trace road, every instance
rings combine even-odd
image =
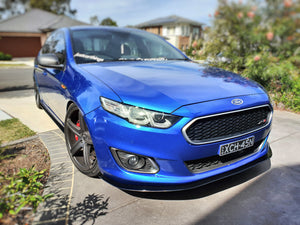
[[[173,193],[143,193],[125,192],[114,187],[100,179],[90,178],[80,173],[77,169],[73,167],[66,151],[63,133],[59,131],[48,116],[41,110],[37,110],[34,104],[33,90],[20,90],[0,93],[0,108],[26,122],[29,127],[36,129],[37,123],[39,129],[45,132],[39,134],[49,150],[51,159],[51,169],[47,192],[58,193],[52,201],[39,209],[35,224],[40,224],[42,219],[44,224],[94,224],[116,224],[120,225],[167,224],[184,224],[188,225],[197,224],[244,224],[248,225],[257,224],[300,224],[299,214],[300,202],[300,115],[281,111],[275,111],[270,141],[273,152],[273,158],[245,172],[193,190]],[[51,221],[45,222],[46,218]]]
[[[4,68],[6,69],[0,69],[0,93],[2,92],[6,92],[16,90],[23,90],[32,89],[33,87],[33,80],[32,76],[33,70],[32,68],[18,68],[8,69]]]

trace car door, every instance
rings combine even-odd
[[[68,93],[67,92],[66,87],[62,82],[63,77],[65,74],[66,69],[59,69],[43,67],[39,67],[40,73],[41,73],[39,82],[41,95],[44,101],[47,105],[49,110],[62,123],[64,122],[65,110],[66,112],[67,97]],[[50,36],[44,46],[42,50],[41,54],[45,54],[50,53],[54,54],[58,57],[59,63],[65,65],[66,56],[65,45],[65,39],[63,31],[57,31]]]

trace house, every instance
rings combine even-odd
[[[155,19],[136,25],[137,28],[142,29],[147,31],[164,37],[172,44],[178,48],[184,50],[188,48],[191,44],[193,40],[196,40],[200,38],[202,31],[202,26],[205,24],[195,21],[174,15]]]
[[[63,15],[58,15],[45,11],[38,9],[32,9],[27,12],[21,15],[10,18],[6,20],[0,21],[0,52],[3,52],[7,54],[10,54],[14,57],[35,57],[46,39],[48,34],[56,29],[63,27],[83,25],[88,25],[80,21],[75,20]]]

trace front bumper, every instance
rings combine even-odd
[[[150,184],[139,183],[129,184],[120,183],[120,181],[113,179],[108,178],[110,177],[103,177],[104,180],[113,185],[124,190],[132,191],[149,192],[162,192],[179,191],[192,189],[211,183],[225,178],[231,176],[238,174],[253,167],[262,162],[272,157],[272,151],[269,145],[268,144],[267,152],[263,155],[255,160],[237,168],[230,170],[226,172],[209,177],[196,181],[195,181],[188,183],[166,184],[160,184],[159,186]]]
[[[182,134],[182,127],[192,119],[191,117],[184,117],[173,126],[167,129],[159,129],[147,127],[136,126],[118,117],[107,112],[100,107],[94,111],[89,113],[85,117],[88,126],[92,137],[98,161],[99,167],[103,175],[103,179],[116,186],[122,189],[141,191],[171,191],[189,189],[209,183],[240,172],[268,158],[271,151],[267,142],[268,137],[271,127],[271,123],[265,128],[249,134],[227,140],[201,145],[193,145],[188,143]],[[263,143],[255,153],[241,159],[217,168],[200,173],[192,173],[187,167],[185,163],[186,161],[199,159],[217,155],[220,145],[246,138],[254,135],[256,141],[260,141]],[[131,172],[124,169],[118,165],[111,152],[110,147],[116,148],[124,151],[153,158],[159,166],[159,172],[155,174],[148,174]]]

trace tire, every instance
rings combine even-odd
[[[98,165],[94,147],[88,128],[81,113],[79,109],[75,104],[71,104],[68,109],[65,122],[65,126],[64,130],[66,143],[68,152],[71,159],[73,163],[79,171],[88,176],[93,177],[99,177],[101,174]]]
[[[34,89],[35,99],[36,105],[39,109],[43,109],[41,104],[40,101],[40,97],[38,89],[35,80],[34,83]]]

